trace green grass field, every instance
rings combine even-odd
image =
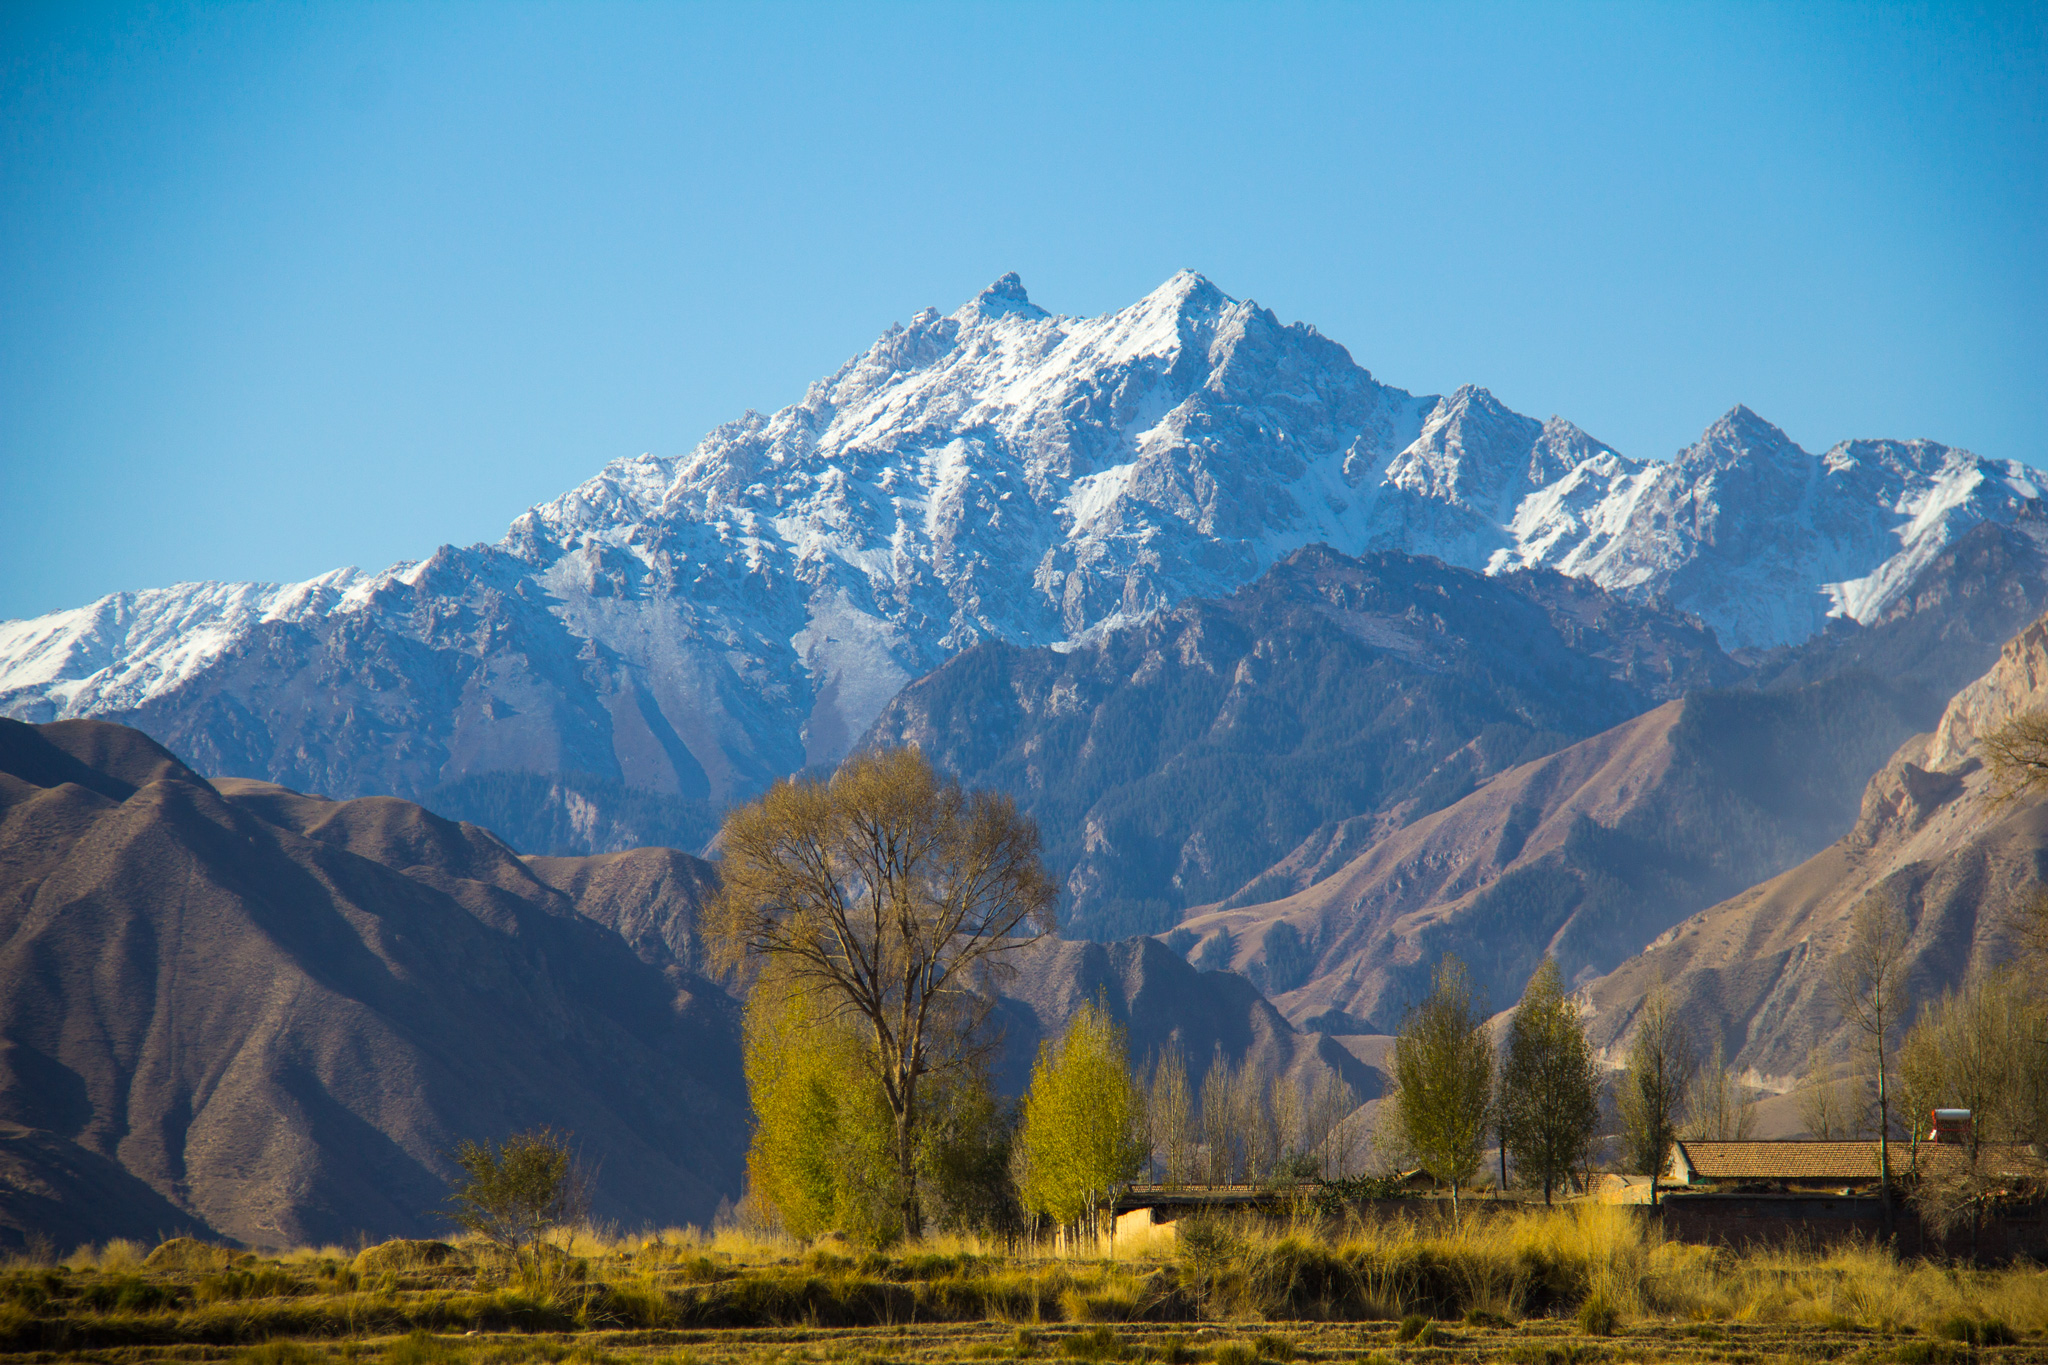
[[[1163,1362],[1526,1362],[1795,1361],[1944,1362],[2048,1360],[2048,1272],[2029,1267],[1984,1269],[1901,1262],[1875,1249],[1746,1255],[1652,1240],[1625,1211],[1594,1206],[1470,1221],[1463,1230],[1394,1221],[1332,1225],[1210,1224],[1161,1249],[1129,1248],[1116,1260],[996,1254],[954,1241],[885,1256],[727,1236],[566,1237],[567,1251],[520,1269],[475,1246],[399,1242],[354,1253],[331,1247],[263,1257],[185,1243],[82,1248],[58,1264],[15,1263],[0,1273],[0,1357],[8,1360],[386,1362],[396,1365],[662,1361],[764,1365],[1015,1360]]]

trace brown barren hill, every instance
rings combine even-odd
[[[698,928],[700,911],[717,889],[717,873],[711,863],[675,849],[654,847],[586,857],[526,857],[522,860],[537,878],[572,899],[581,914],[619,934],[642,960],[677,975],[697,975],[709,971]]]
[[[731,1002],[715,990],[683,993],[487,833],[389,798],[334,802],[251,781],[207,782],[138,732],[94,721],[35,726],[0,720],[0,1125],[6,1227],[99,1237],[181,1227],[258,1246],[434,1231],[454,1144],[545,1123],[569,1130],[597,1173],[592,1212],[631,1222],[703,1220],[737,1183],[746,1119]]]
[[[1190,917],[1168,938],[1200,965],[1236,968],[1258,983],[1296,1024],[1336,1033],[1391,1033],[1442,953],[1457,953],[1496,1008],[1511,1004],[1545,953],[1555,954],[1569,979],[1585,980],[1614,968],[1673,923],[1812,854],[1854,821],[1857,785],[1910,728],[1895,691],[1851,676],[1778,693],[1702,692],[1666,704],[1550,756],[1508,769],[1459,802],[1398,828],[1374,825],[1353,846],[1341,830],[1305,843],[1254,886],[1302,889],[1251,905],[1233,901]]]
[[[1911,926],[1905,977],[1910,995],[1924,1000],[1977,969],[2011,956],[2009,913],[2048,873],[2048,804],[2038,799],[1996,802],[1981,757],[1980,738],[2021,714],[2048,706],[2048,617],[2009,640],[1991,671],[1955,695],[1933,732],[1910,739],[1868,783],[1854,829],[1801,865],[1684,921],[1625,964],[1586,987],[1595,1041],[1618,1057],[1644,996],[1661,980],[1703,1043],[1720,1037],[1730,1057],[1758,1083],[1777,1090],[1792,1083],[1812,1045],[1846,1054],[1851,1039],[1827,991],[1827,973],[1845,941],[1851,911],[1868,894],[1892,897]]]

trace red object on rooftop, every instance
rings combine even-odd
[[[1952,1144],[1966,1143],[1971,1139],[1972,1115],[1971,1110],[1937,1108],[1932,1111],[1932,1129],[1927,1140],[1937,1143]]]

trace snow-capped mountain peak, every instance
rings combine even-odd
[[[1407,551],[1490,571],[1549,565],[1634,597],[1662,597],[1707,619],[1729,647],[1803,639],[1830,611],[1866,618],[1897,598],[1914,570],[1968,525],[2040,495],[2034,472],[1926,442],[1853,441],[1813,457],[1747,408],[1735,407],[1671,462],[1632,461],[1560,417],[1535,422],[1473,385],[1440,399],[1383,386],[1334,341],[1183,270],[1130,306],[1094,318],[1050,314],[1008,273],[951,313],[918,311],[776,413],[745,412],[681,455],[627,457],[515,519],[503,540],[369,575],[346,569],[297,585],[201,584],[126,595],[0,629],[0,710],[26,718],[108,713],[140,720],[202,765],[334,792],[417,792],[456,774],[493,769],[578,770],[687,795],[741,795],[794,768],[837,759],[902,685],[976,640],[1069,646],[1189,597],[1226,594],[1304,544]]]

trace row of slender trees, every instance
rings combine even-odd
[[[716,959],[751,978],[745,1022],[747,1070],[759,1122],[749,1166],[754,1187],[798,1233],[836,1229],[877,1241],[938,1226],[988,1226],[1033,1215],[1071,1222],[1151,1165],[1163,1180],[1211,1182],[1342,1171],[1355,1104],[1334,1078],[1307,1091],[1213,1061],[1198,1088],[1177,1052],[1152,1059],[1149,1087],[1135,1078],[1122,1034],[1100,1006],[1084,1008],[1061,1038],[1046,1042],[1021,1110],[1002,1103],[989,1087],[987,1018],[1012,951],[1051,931],[1057,889],[1040,862],[1036,828],[1007,797],[943,781],[914,749],[856,755],[827,781],[788,780],[726,820],[722,892],[705,920]],[[1456,1191],[1474,1176],[1489,1140],[1547,1200],[1572,1173],[1587,1171],[1602,1112],[1603,1077],[1554,961],[1534,973],[1497,1048],[1462,965],[1447,957],[1404,1024],[1391,1053],[1393,1092],[1375,1141],[1384,1154],[1411,1159]],[[1979,1110],[1978,1141],[2009,1130],[2048,1133],[2048,1010],[2019,976],[1992,974],[1930,1005],[1899,1051],[1904,919],[1885,897],[1860,905],[1833,979],[1840,1011],[1867,1039],[1886,1197],[1896,1086],[1914,1108],[1930,1097]],[[1753,1123],[1753,1099],[1731,1074],[1717,1045],[1705,1065],[1659,988],[1639,1008],[1624,1068],[1611,1080],[1625,1167],[1656,1175],[1677,1136],[1742,1137]],[[2020,760],[1993,762],[2022,791],[2048,783],[2048,722]],[[2048,900],[2034,921],[2048,947]]]
[[[1383,1157],[1408,1158],[1451,1189],[1453,1199],[1479,1172],[1489,1137],[1499,1141],[1503,1184],[1509,1159],[1527,1183],[1543,1188],[1546,1203],[1573,1173],[1588,1169],[1599,1128],[1602,1080],[1575,1003],[1566,992],[1556,962],[1547,957],[1530,981],[1510,1021],[1503,1048],[1497,1049],[1462,962],[1448,955],[1437,965],[1429,994],[1409,1011],[1391,1051],[1392,1086],[1376,1141]]]
[[[1436,968],[1428,996],[1411,1009],[1394,1044],[1390,1066],[1394,1086],[1374,1140],[1382,1161],[1411,1162],[1453,1191],[1477,1177],[1488,1145],[1496,1145],[1502,1186],[1513,1176],[1551,1201],[1568,1182],[1588,1178],[1601,1144],[1609,1087],[1619,1125],[1616,1159],[1625,1170],[1661,1176],[1672,1143],[1680,1138],[1744,1139],[1755,1129],[1755,1094],[1730,1069],[1718,1039],[1706,1057],[1673,1010],[1663,988],[1654,989],[1638,1011],[1624,1067],[1612,1076],[1601,1068],[1555,960],[1546,958],[1532,976],[1497,1045],[1461,962],[1447,955]]]

